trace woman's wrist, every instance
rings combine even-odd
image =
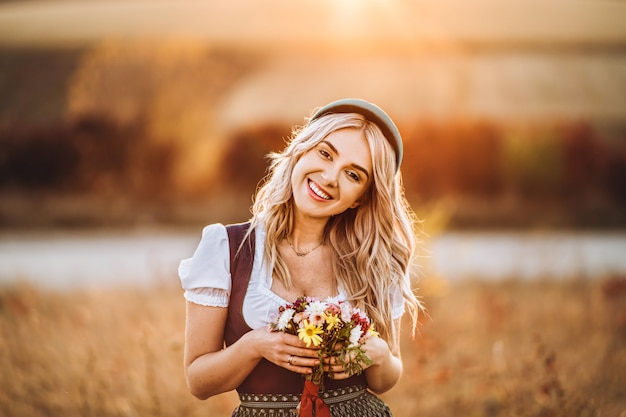
[[[263,338],[261,332],[268,333],[266,329],[262,328],[252,330],[246,333],[239,339],[238,343],[241,343],[241,345],[246,347],[246,350],[252,353],[254,360],[259,360],[264,357],[263,348],[265,339]]]
[[[373,362],[371,366],[384,366],[388,364],[391,359],[392,354],[387,343],[384,339],[380,338],[371,338],[364,346],[364,350],[369,359]]]

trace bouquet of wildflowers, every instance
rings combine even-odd
[[[300,297],[294,302],[280,307],[276,318],[270,325],[271,331],[281,331],[298,336],[308,347],[312,346],[319,347],[318,354],[320,363],[307,378],[319,387],[323,382],[324,371],[322,362],[325,357],[335,357],[343,366],[346,372],[351,375],[360,374],[363,370],[363,364],[371,366],[371,361],[362,348],[362,344],[371,337],[379,336],[369,318],[359,309],[352,306],[346,301],[340,301],[330,298],[325,301],[310,297]]]
[[[371,361],[362,348],[363,343],[370,338],[379,336],[367,315],[357,308],[353,307],[346,301],[340,301],[330,298],[325,301],[310,297],[300,297],[294,302],[280,307],[276,318],[270,325],[271,331],[280,331],[295,335],[309,347],[314,346],[319,348],[318,353],[320,364],[306,378],[300,403],[297,410],[299,417],[330,417],[330,412],[328,407],[318,395],[320,387],[323,383],[324,371],[323,359],[329,357],[335,357],[342,364],[345,371],[350,375],[360,374],[363,370],[363,365],[372,365]]]

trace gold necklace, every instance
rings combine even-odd
[[[309,250],[304,252],[300,252],[296,250],[294,246],[289,239],[290,238],[286,238],[287,242],[295,254],[299,257],[303,257],[309,254],[321,246],[323,242],[323,240],[319,242],[316,246]]]

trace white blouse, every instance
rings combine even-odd
[[[181,261],[178,271],[186,300],[201,305],[219,307],[228,307],[231,288],[230,263],[230,252],[227,232],[224,225],[217,223],[204,228],[200,242],[192,257]],[[250,328],[254,329],[267,326],[275,316],[279,307],[289,303],[271,290],[272,278],[264,264],[263,257],[265,238],[265,231],[263,226],[259,225],[255,231],[255,249],[253,266],[250,280],[243,304],[243,313],[244,319]],[[400,288],[396,286],[391,292],[392,300],[392,315],[394,319],[401,317],[404,312],[404,301]],[[338,299],[343,300],[347,299],[340,287]]]

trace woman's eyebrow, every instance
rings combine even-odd
[[[364,175],[369,179],[370,176],[368,170],[360,165],[354,163],[350,164],[356,169],[363,172]],[[320,143],[323,143],[330,147],[333,152],[338,155],[339,155],[339,153],[335,146],[331,143],[325,140],[324,140]]]

